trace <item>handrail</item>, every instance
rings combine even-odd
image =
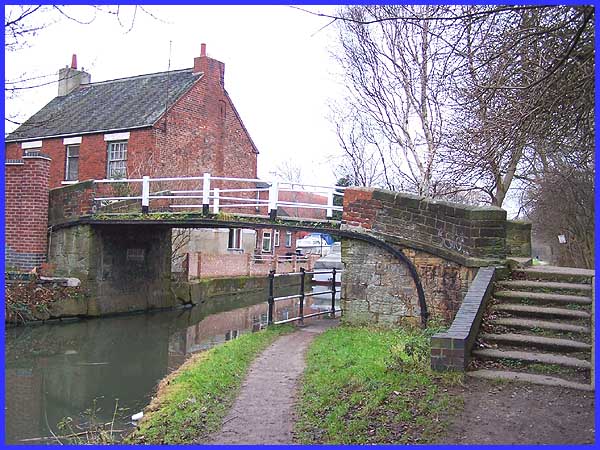
[[[309,272],[301,268],[299,273],[281,274],[276,274],[274,270],[269,271],[268,308],[268,321],[267,325],[286,323],[298,321],[302,324],[304,323],[304,318],[312,317],[318,315],[329,314],[331,318],[335,318],[336,312],[342,312],[342,308],[336,308],[335,302],[336,292],[336,276],[339,272],[334,267],[331,271],[319,272],[320,273],[332,273],[330,290],[305,293],[305,275],[315,272]],[[276,277],[286,275],[300,275],[300,294],[276,297],[274,295],[274,281]],[[273,321],[274,306],[276,301],[293,299],[300,298],[299,309],[299,315],[294,318],[276,322]],[[304,313],[304,299],[307,297],[322,294],[331,294],[331,308],[327,311],[306,315]]]
[[[251,178],[216,177],[204,172],[203,176],[181,177],[161,177],[153,178],[146,176],[139,178],[128,178],[94,180],[94,183],[104,184],[121,183],[142,183],[142,194],[129,196],[114,196],[94,197],[95,201],[141,200],[142,212],[147,214],[150,200],[166,200],[179,201],[185,199],[202,199],[202,204],[172,204],[168,206],[175,208],[202,208],[203,214],[208,214],[211,209],[214,214],[219,213],[222,208],[245,207],[267,207],[269,216],[274,220],[277,216],[278,207],[288,207],[310,209],[325,210],[327,219],[332,219],[334,211],[342,211],[343,207],[334,205],[334,196],[344,196],[345,188],[340,186],[327,186],[276,180],[270,181]],[[166,194],[152,195],[150,188],[151,183],[168,182],[202,181],[202,189],[188,190],[176,190]],[[324,194],[327,203],[314,203],[298,201],[279,200],[279,192],[290,192],[318,194]],[[211,187],[211,182],[228,182],[251,183],[262,183],[269,187],[238,188],[231,187],[227,188]],[[225,194],[240,193],[256,194],[255,198],[249,198],[226,195]],[[261,193],[266,193],[268,198],[260,198]]]

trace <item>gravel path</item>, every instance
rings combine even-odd
[[[204,444],[291,444],[294,421],[294,407],[297,389],[297,383],[305,368],[305,353],[311,341],[320,333],[338,324],[338,320],[321,319],[293,333],[279,338],[256,359],[251,366],[246,379],[242,385],[241,390],[231,410],[224,420],[221,431],[209,437]]]

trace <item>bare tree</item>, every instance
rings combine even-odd
[[[446,140],[447,146],[444,158],[454,179],[466,181],[486,194],[490,203],[502,207],[509,189],[515,185],[520,188],[539,183],[551,169],[552,161],[574,151],[583,155],[585,161],[593,151],[593,97],[594,87],[593,64],[593,8],[579,7],[564,7],[515,9],[484,14],[486,7],[471,6],[466,8],[463,21],[466,35],[458,49],[465,60],[454,73],[455,107]]]
[[[338,58],[353,96],[345,109],[357,111],[346,115],[352,125],[340,141],[346,157],[342,172],[349,175],[360,173],[358,166],[369,160],[375,148],[382,164],[380,185],[400,188],[434,196],[461,197],[502,206],[511,187],[521,189],[540,182],[558,160],[569,159],[583,165],[593,153],[594,118],[594,8],[587,6],[544,6],[375,7],[348,8],[331,18],[340,25],[342,45]],[[367,147],[373,123],[378,126],[378,142],[394,146],[396,152],[385,153],[382,145]],[[364,177],[355,177],[356,182],[364,182]],[[405,79],[411,88],[403,88]],[[405,166],[397,165],[400,157]],[[407,62],[410,69],[401,70]]]
[[[35,40],[43,37],[44,31],[51,27],[58,25],[66,21],[76,23],[84,26],[92,24],[100,15],[113,17],[125,33],[132,32],[139,14],[143,14],[156,20],[160,20],[148,8],[138,5],[129,5],[125,6],[113,5],[94,6],[90,5],[81,6],[41,5],[5,5],[5,52],[14,53],[35,45]],[[24,91],[33,89],[57,83],[56,73],[32,73],[24,72],[15,76],[5,79],[5,101],[17,98]],[[13,112],[6,112],[5,117],[5,122],[12,125],[20,125],[22,122],[17,114]]]
[[[443,104],[446,97],[447,71],[447,43],[443,36],[444,21],[426,19],[444,13],[445,6],[358,6],[344,8],[340,14],[345,20],[339,22],[339,50],[334,55],[342,67],[349,94],[344,110],[353,111],[346,115],[337,114],[336,123],[350,126],[339,125],[337,129],[339,139],[346,154],[346,175],[352,175],[360,183],[377,183],[391,189],[404,189],[428,196],[432,195],[432,183],[438,174],[436,170],[444,120]],[[412,20],[387,20],[410,13]],[[360,167],[365,161],[372,161],[373,156],[377,159],[367,167]]]

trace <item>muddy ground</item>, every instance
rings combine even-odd
[[[464,397],[464,410],[451,419],[451,424],[447,432],[438,443],[443,444],[593,444],[595,439],[594,402],[594,393],[555,387],[515,383],[499,382],[467,378],[464,388],[458,388],[456,393]]]

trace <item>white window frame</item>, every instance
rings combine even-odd
[[[230,228],[229,230],[228,243],[228,247],[226,247],[230,250],[241,250],[242,248],[242,229],[238,228]],[[232,245],[233,242],[233,247]]]
[[[108,141],[107,148],[107,179],[116,178],[127,178],[127,163],[128,141]],[[114,175],[110,165],[117,162],[116,166],[122,166],[116,169],[121,169],[122,173],[118,177]],[[115,152],[117,157],[110,157],[114,150],[113,149],[117,146],[123,146],[120,151]]]
[[[285,242],[285,247],[287,248],[291,248],[292,246],[292,232],[290,231],[286,231]]]
[[[262,252],[266,253],[270,253],[272,249],[272,246],[271,231],[263,230],[262,239],[262,243],[261,248]],[[266,247],[265,246],[265,242],[268,242],[268,248]]]
[[[79,172],[80,150],[80,143],[70,144],[66,145],[65,150],[65,175],[64,179],[68,182],[74,182],[78,181],[79,177]],[[70,166],[70,161],[73,157],[69,155],[70,150],[76,148],[77,148],[77,172],[75,178],[69,178]]]
[[[274,245],[275,247],[279,247],[280,245],[280,230],[274,230]]]

